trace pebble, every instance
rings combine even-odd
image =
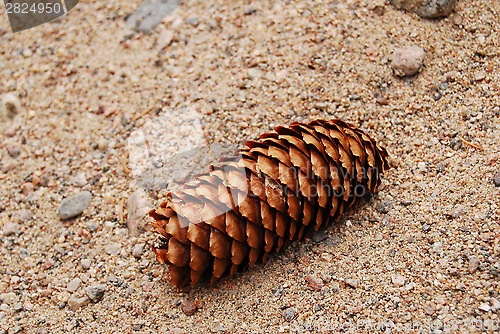
[[[86,270],[90,268],[91,267],[91,263],[92,263],[91,259],[82,259],[81,262],[82,268]]]
[[[459,205],[451,211],[448,215],[451,218],[455,219],[459,217],[465,212],[466,206],[464,205]]]
[[[211,330],[213,332],[222,332],[226,331],[226,329],[220,320],[217,320],[212,323]]]
[[[80,308],[89,304],[90,300],[88,297],[81,297],[79,298],[75,296],[71,296],[67,304],[69,308],[73,311],[75,311]]]
[[[487,73],[484,71],[478,71],[473,74],[473,77],[475,81],[480,81],[484,80],[487,76]]]
[[[493,180],[492,178],[494,184],[496,187],[500,187],[500,172],[498,172],[493,178]]]
[[[283,317],[284,317],[286,321],[290,321],[294,319],[296,317],[297,313],[297,309],[294,307],[289,307],[283,311]]]
[[[142,255],[144,250],[145,244],[143,243],[139,243],[135,245],[132,251],[132,255],[136,258],[140,258]]]
[[[475,273],[478,268],[480,264],[480,259],[476,256],[474,255],[469,258],[468,269],[469,273]]]
[[[11,145],[7,146],[7,151],[9,155],[13,158],[17,158],[20,155],[21,151],[19,147],[14,145]]]
[[[106,285],[102,284],[100,285],[96,285],[88,287],[87,286],[86,293],[87,295],[90,300],[95,303],[99,302],[103,297],[105,292],[107,289]]]
[[[24,307],[23,309],[23,304],[21,303],[16,303],[13,307],[13,308],[15,312],[19,312],[23,311]]]
[[[126,23],[127,27],[136,31],[146,33],[150,33],[162,21],[165,16],[176,9],[180,0],[165,0],[161,1],[153,0],[147,0],[142,3],[134,13],[127,18]]]
[[[82,213],[90,204],[92,198],[92,194],[88,191],[83,191],[78,194],[74,196],[69,197],[63,200],[60,205],[58,212],[58,214],[61,220],[65,220],[70,219],[76,217]]]
[[[495,312],[499,310],[500,310],[500,302],[499,300],[495,298],[491,298],[492,307],[491,308],[492,311]]]
[[[12,93],[8,93],[3,95],[1,100],[0,115],[0,120],[4,121],[8,119],[12,119],[19,113],[21,109],[21,105],[20,101],[16,95]]]
[[[324,281],[320,278],[312,274],[307,276],[306,277],[305,279],[308,284],[309,289],[313,291],[321,291],[324,285]]]
[[[346,284],[351,287],[354,288],[358,288],[359,286],[359,280],[357,279],[345,279],[345,284]]]
[[[7,221],[4,225],[3,228],[3,234],[6,236],[10,236],[16,234],[20,232],[20,226],[19,224]]]
[[[74,186],[83,187],[88,183],[86,174],[84,172],[80,172],[74,177],[73,182]]]
[[[120,254],[121,249],[121,245],[116,243],[114,243],[106,246],[105,249],[106,253],[112,255],[116,255]]]
[[[166,47],[170,45],[172,42],[174,37],[174,33],[173,31],[168,29],[165,29],[160,32],[160,33],[157,40],[157,46],[158,50],[162,50]]]
[[[187,315],[192,315],[196,312],[198,308],[194,300],[192,299],[185,299],[180,305],[182,312]]]
[[[384,214],[388,213],[391,209],[393,205],[393,202],[389,200],[385,200],[377,204],[376,208],[379,212]]]
[[[18,301],[18,297],[15,293],[11,292],[7,293],[4,293],[0,294],[0,300],[4,303],[9,304],[13,304],[17,302]]]
[[[78,278],[74,278],[76,279],[71,280],[66,289],[67,291],[72,293],[73,292],[77,291],[77,290],[82,282],[82,280]]]
[[[396,49],[392,56],[392,61],[391,66],[395,73],[397,75],[402,77],[407,76],[411,76],[417,74],[421,69],[423,65],[426,52],[421,48],[417,46],[411,46],[409,47]]]
[[[452,12],[457,2],[456,0],[390,0],[391,4],[398,9],[401,9],[413,12],[420,16],[424,18],[436,18],[440,17],[447,16]]]
[[[392,281],[396,286],[400,287],[404,286],[406,282],[406,278],[403,276],[399,275],[395,275],[392,277]]]
[[[482,303],[478,308],[483,311],[486,312],[492,311],[491,310],[491,305],[490,307],[489,303]]]

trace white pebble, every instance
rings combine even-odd
[[[400,287],[404,286],[406,282],[406,278],[403,276],[399,275],[395,275],[392,277],[392,281],[396,286]]]
[[[82,268],[86,270],[90,268],[91,264],[91,259],[82,259],[81,262]]]
[[[77,278],[75,278],[69,283],[66,289],[69,292],[73,292],[77,291],[77,290],[82,282],[81,279]]]

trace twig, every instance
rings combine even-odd
[[[474,148],[485,151],[485,149],[481,146],[470,142],[459,136],[457,137],[465,144]]]

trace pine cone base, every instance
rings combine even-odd
[[[219,278],[242,271],[255,264],[266,260],[269,253],[280,251],[288,241],[301,240],[312,230],[317,230],[334,222],[350,207],[354,206],[366,194],[375,192],[380,184],[381,173],[388,168],[386,150],[382,148],[368,135],[351,124],[338,120],[318,120],[308,123],[294,123],[289,127],[277,127],[276,132],[262,135],[259,141],[247,141],[247,148],[241,149],[236,157],[222,160],[219,166],[212,166],[210,173],[199,175],[180,192],[170,193],[160,207],[151,211],[150,215],[155,220],[151,224],[160,235],[157,243],[153,248],[159,262],[168,265],[168,278],[175,287],[186,289],[202,281],[216,282]]]

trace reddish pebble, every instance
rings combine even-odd
[[[184,314],[189,315],[193,315],[197,310],[198,309],[195,301],[191,299],[187,299],[183,301],[180,306]]]
[[[308,275],[305,279],[307,282],[310,290],[315,291],[319,291],[323,288],[324,284],[323,280],[320,278],[316,276],[312,275]]]
[[[33,192],[34,188],[34,187],[33,183],[29,182],[27,182],[22,185],[22,190],[23,194],[27,195]]]

